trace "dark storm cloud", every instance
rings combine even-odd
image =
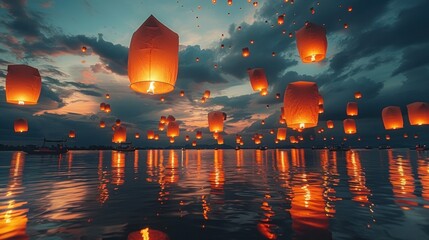
[[[392,76],[393,76],[418,68],[429,65],[429,59],[427,51],[423,50],[424,49],[429,49],[429,44],[425,44],[416,46],[408,48],[404,52],[402,58],[403,59],[399,67],[393,71]]]

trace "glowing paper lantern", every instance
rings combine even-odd
[[[106,93],[105,96],[106,99],[110,99],[110,94]]]
[[[19,118],[21,119],[16,119],[14,122],[14,131],[17,132],[21,133],[23,132],[27,132],[28,130],[28,123],[26,119],[25,119]]]
[[[382,118],[384,126],[386,130],[397,129],[403,128],[403,119],[400,107],[394,106],[387,106],[389,107],[385,107],[382,111]]]
[[[104,121],[100,121],[99,126],[101,128],[105,128],[106,125]]]
[[[185,96],[185,92],[182,90],[181,92],[180,90],[180,95],[181,97]]]
[[[255,68],[251,69],[248,69],[248,72],[251,85],[253,90],[256,91],[260,91],[260,94],[263,95],[267,95],[268,82],[266,77],[265,72],[263,68]]]
[[[101,111],[105,111],[106,104],[104,103],[100,103],[100,109]]]
[[[295,144],[299,143],[295,136],[291,136],[290,139],[290,143]]]
[[[322,61],[325,57],[327,50],[327,44],[326,31],[324,27],[316,25],[316,24],[308,22],[300,30],[296,31],[296,42],[298,50],[301,60],[305,63],[317,62]]]
[[[347,105],[347,110],[346,108],[347,116],[357,116],[358,114],[358,106],[356,102],[348,102]]]
[[[8,65],[8,72],[6,76],[6,81],[5,85],[6,89],[6,101],[9,103],[24,105],[25,104],[29,105],[33,105],[37,104],[40,95],[41,89],[41,77],[39,73],[38,69],[25,65]]]
[[[165,127],[165,124],[160,122],[158,125],[158,130],[160,131],[164,131]]]
[[[147,130],[147,139],[151,140],[154,139],[155,135],[154,131],[152,130]]]
[[[287,140],[286,139],[286,128],[278,128],[277,133],[277,139],[281,141]]]
[[[219,135],[219,132],[215,132],[213,133],[213,137],[216,141]]]
[[[345,119],[343,122],[344,132],[347,134],[354,134],[358,131],[356,129],[356,124],[354,119]]]
[[[166,117],[165,116],[161,116],[160,119],[160,123],[164,124],[166,121]]]
[[[334,128],[334,122],[332,120],[328,120],[327,123],[327,128],[330,129]]]
[[[317,85],[313,82],[299,81],[288,84],[284,96],[284,117],[286,121],[287,126],[294,129],[300,129],[309,128],[317,126],[318,121],[319,109],[318,102],[319,104],[319,94]]]
[[[210,91],[209,90],[205,90],[204,94],[203,95],[204,98],[207,99],[210,97]]]
[[[201,139],[202,137],[202,132],[201,131],[197,131],[196,134],[196,139]]]
[[[115,126],[113,135],[112,140],[113,143],[121,143],[126,142],[126,137],[127,139],[126,132],[126,128],[123,126]]]
[[[116,127],[117,126],[120,126],[121,124],[121,120],[119,119],[118,118],[115,122]]]
[[[279,15],[277,21],[278,24],[281,25],[284,23],[284,15]]]
[[[74,130],[70,130],[68,135],[70,139],[71,138],[75,138],[76,134]]]
[[[111,109],[110,104],[105,104],[105,110],[103,110],[107,113],[111,112]]]
[[[244,57],[248,57],[250,55],[250,51],[249,48],[245,47],[247,48],[242,48],[242,56]]]
[[[217,144],[220,145],[224,144],[224,139],[222,134],[219,134],[217,140]]]
[[[185,141],[189,141],[190,139],[190,138],[187,134],[185,137]]]
[[[197,142],[195,141],[193,141],[192,144],[193,147],[197,146]]]
[[[173,91],[177,77],[178,67],[179,36],[160,22],[153,16],[151,15],[133,34],[130,44],[128,59],[128,74],[130,82],[130,86],[134,91],[146,94],[163,94]]]
[[[155,134],[154,140],[157,140],[155,141],[159,140],[159,134]]]
[[[173,138],[179,136],[180,132],[179,125],[179,123],[175,121],[170,121],[167,126],[167,135],[168,137]]]
[[[140,138],[140,134],[139,133],[135,133],[135,138],[138,139]]]
[[[232,5],[232,0],[227,0],[228,5]]]
[[[354,93],[354,95],[355,99],[359,99],[363,97],[362,96],[361,92],[358,91]]]
[[[407,105],[408,115],[409,121],[411,125],[424,125],[429,124],[429,104],[425,102],[415,102]]]
[[[318,113],[320,114],[324,113],[324,108],[323,104],[319,104],[318,107]]]
[[[167,125],[168,123],[176,120],[174,116],[170,115],[168,115],[165,122]]]
[[[218,132],[222,132],[223,130],[223,123],[226,118],[226,114],[223,112],[217,111],[213,111],[208,114],[208,119],[209,131],[217,133]]]

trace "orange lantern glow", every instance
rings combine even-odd
[[[203,95],[204,98],[207,99],[210,97],[210,91],[209,90],[205,90],[204,94]]]
[[[185,96],[185,92],[182,90],[181,92],[180,90],[180,95],[181,97]]]
[[[287,130],[286,128],[278,128],[277,133],[277,139],[281,141],[282,141],[286,140],[286,136]]]
[[[358,114],[358,106],[356,102],[348,102],[347,105],[347,110],[346,108],[347,116],[357,116]]]
[[[168,124],[168,123],[176,120],[174,116],[170,115],[168,115],[165,121],[166,124]]]
[[[99,126],[101,128],[105,128],[106,125],[104,121],[100,121]]]
[[[139,133],[135,133],[135,138],[138,139],[140,138],[140,134]]]
[[[105,106],[105,110],[103,110],[107,113],[111,112],[111,109],[110,104],[106,104]]]
[[[154,140],[158,141],[156,140],[159,140],[159,134],[155,134],[154,139]]]
[[[407,105],[408,115],[409,121],[411,125],[424,125],[429,124],[429,104],[425,102],[415,102]]]
[[[217,140],[217,144],[220,145],[224,144],[224,139],[222,134],[219,134]]]
[[[334,122],[331,120],[329,120],[325,123],[327,123],[327,128],[330,129],[334,128]]]
[[[319,104],[318,107],[318,113],[320,114],[324,113],[324,108],[323,104]]]
[[[83,46],[82,45],[81,50],[84,54],[87,50],[87,47],[86,46]]]
[[[219,132],[215,132],[213,133],[213,137],[216,141],[219,135]]]
[[[105,96],[106,99],[110,99],[110,94],[106,93]]]
[[[104,103],[100,103],[100,109],[101,111],[105,111],[105,108],[106,104]]]
[[[354,134],[358,131],[356,129],[356,124],[354,119],[345,119],[343,122],[344,132],[347,134]]]
[[[358,91],[354,93],[354,95],[355,99],[359,99],[363,97],[362,96],[361,92]]]
[[[158,125],[158,130],[160,131],[164,131],[165,127],[165,124],[160,122]]]
[[[319,101],[319,94],[317,85],[313,82],[299,81],[297,82],[289,83],[285,91],[284,98],[284,116],[288,127],[296,129],[300,129],[309,128],[317,126],[318,120],[318,115],[319,109],[318,105]]]
[[[120,126],[121,124],[121,120],[119,119],[118,118],[115,122],[116,127],[117,126]]]
[[[151,140],[154,139],[155,135],[154,131],[152,130],[147,130],[147,139]]]
[[[128,59],[128,74],[130,82],[130,88],[137,92],[148,94],[163,94],[173,91],[177,77],[178,69],[179,36],[160,22],[152,15],[134,32],[130,43]]]
[[[185,141],[189,141],[190,139],[190,138],[187,134],[185,137]]]
[[[245,57],[246,57],[250,56],[250,51],[248,47],[244,48],[242,48],[242,56]]]
[[[206,102],[206,98],[204,97],[202,97],[200,101],[202,102],[200,103],[205,103]]]
[[[166,117],[165,116],[161,116],[160,119],[160,123],[164,124],[166,121]]]
[[[192,144],[193,147],[197,146],[197,142],[195,141],[193,141]]]
[[[21,133],[23,132],[27,132],[28,130],[28,123],[26,119],[25,119],[19,118],[21,119],[16,119],[14,122],[14,131],[17,132]]]
[[[248,69],[248,72],[251,85],[253,90],[256,91],[260,91],[260,94],[263,95],[267,95],[268,82],[266,77],[265,72],[263,68],[255,68],[251,69]]]
[[[227,4],[230,5],[232,5],[232,0],[227,0]]]
[[[196,139],[201,139],[202,137],[202,132],[201,131],[197,131],[196,134]]]
[[[400,107],[394,106],[387,106],[389,107],[385,107],[382,111],[382,117],[384,126],[386,130],[397,129],[403,128],[403,119]]]
[[[298,141],[295,136],[291,136],[290,139],[290,143],[295,144],[299,143],[298,142]]]
[[[386,135],[385,138],[388,142],[391,138],[390,137],[390,136],[391,135]]]
[[[133,232],[128,235],[127,240],[151,240],[149,239],[158,240],[169,240],[170,238],[164,233],[158,230],[151,229],[147,228],[145,228],[138,231]]]
[[[76,134],[74,130],[70,130],[68,135],[70,139],[71,138],[75,138]]]
[[[316,25],[316,24],[308,22],[300,30],[296,31],[296,43],[301,60],[305,63],[317,62],[322,61],[325,57],[327,50],[327,44],[326,31],[324,27]]]
[[[174,143],[175,142],[175,138],[174,137],[170,137],[169,140],[170,143]]]
[[[284,23],[284,15],[279,15],[277,21],[278,24],[281,25]]]
[[[121,143],[126,142],[126,137],[127,139],[126,132],[126,128],[123,126],[115,126],[114,129],[114,133],[112,138],[112,142],[115,143]]]
[[[37,104],[40,95],[41,89],[41,77],[39,73],[38,69],[25,65],[8,65],[8,72],[6,76],[6,81],[5,85],[6,89],[6,102],[10,103],[22,105],[26,104],[29,105],[33,105]]]
[[[167,126],[167,136],[172,138],[177,137],[180,135],[179,123],[175,121],[170,121]]]
[[[210,132],[215,132],[215,133],[224,131],[223,130],[223,123],[226,118],[226,114],[223,112],[217,111],[213,111],[208,114],[208,123]]]

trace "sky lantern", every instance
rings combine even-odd
[[[151,140],[154,139],[155,135],[154,131],[152,130],[147,130],[147,139]]]
[[[281,141],[287,140],[286,139],[286,130],[288,129],[284,128],[278,128],[277,133],[277,138],[275,138]]]
[[[407,105],[408,115],[409,121],[411,125],[424,125],[429,124],[429,104],[425,102],[415,102]]]
[[[174,116],[170,115],[168,115],[165,121],[166,124],[168,124],[168,123],[176,120]]]
[[[334,128],[334,122],[331,120],[329,120],[325,123],[327,123],[327,128],[330,129]]]
[[[196,147],[197,146],[197,142],[195,141],[193,141],[192,144],[193,147]]]
[[[70,130],[68,135],[70,139],[71,138],[75,138],[76,136],[76,134],[74,130]]]
[[[408,138],[408,134],[406,133],[404,133],[403,136],[404,138]]]
[[[180,92],[180,96],[182,97],[185,96],[185,93],[182,89]]]
[[[167,136],[171,138],[178,137],[180,134],[179,123],[175,121],[170,121],[167,126]]]
[[[278,25],[282,25],[284,22],[284,15],[282,14],[283,15],[279,15],[277,21]]]
[[[23,105],[33,105],[37,104],[40,95],[41,89],[41,77],[39,73],[38,69],[25,65],[8,65],[8,72],[6,76],[5,91],[6,89],[6,101],[9,103]]]
[[[295,144],[299,143],[298,142],[298,141],[295,136],[290,136],[290,143]]]
[[[256,91],[260,91],[260,94],[264,96],[265,95],[267,95],[268,83],[265,72],[263,68],[255,68],[251,69],[248,69],[248,72],[251,85],[253,90]]]
[[[165,97],[161,96],[163,97],[160,97],[160,101],[163,102],[165,101]]]
[[[243,57],[247,57],[250,56],[250,51],[248,47],[244,47],[246,48],[242,48],[242,55]]]
[[[116,126],[114,129],[113,137],[112,138],[112,142],[115,143],[121,143],[126,142],[126,128],[123,126]]]
[[[386,134],[385,138],[388,142],[391,138],[390,137],[390,135]]]
[[[207,99],[210,97],[210,91],[209,90],[205,90],[204,94],[203,95],[204,98]]]
[[[386,130],[398,129],[403,128],[403,119],[400,107],[394,106],[387,106],[389,107],[385,107],[382,111],[382,118],[384,126]]]
[[[306,63],[317,62],[322,61],[325,57],[327,50],[327,44],[328,46],[326,35],[326,31],[324,27],[315,24],[308,21],[300,30],[296,31],[296,42],[299,54],[301,58],[302,62]]]
[[[187,134],[185,137],[185,141],[189,141],[190,139],[190,138]]]
[[[219,132],[213,132],[213,137],[216,141],[219,135]]]
[[[170,239],[169,236],[161,231],[153,229],[148,228],[144,228],[139,231],[132,232],[128,235],[127,240],[168,240]]]
[[[196,139],[201,139],[202,137],[202,132],[201,131],[197,131],[196,134]]]
[[[164,124],[166,121],[166,117],[165,116],[161,116],[160,119],[160,123]]]
[[[347,134],[354,134],[358,131],[356,129],[356,124],[354,119],[345,119],[343,122],[344,132]]]
[[[139,133],[135,133],[135,138],[138,139],[140,138],[140,134]]]
[[[82,53],[85,53],[87,51],[87,47],[86,46],[82,46],[81,49]]]
[[[100,103],[100,109],[101,111],[105,111],[106,104],[104,103]]]
[[[27,132],[28,130],[28,123],[26,119],[25,119],[19,118],[21,119],[16,119],[14,122],[14,131],[17,132],[21,133],[23,132]]]
[[[227,4],[230,5],[232,5],[232,0],[227,0]]]
[[[204,97],[202,97],[200,101],[202,102],[200,103],[205,103],[206,102],[206,98]]]
[[[154,139],[154,140],[158,141],[156,140],[159,140],[159,134],[155,134]]]
[[[101,128],[105,128],[106,125],[104,121],[100,121],[99,126]]]
[[[130,43],[128,59],[128,74],[130,82],[130,88],[137,92],[148,94],[162,94],[170,92],[174,90],[178,69],[179,36],[160,22],[152,15],[134,32]]]
[[[116,126],[120,126],[121,124],[121,120],[120,119],[116,119],[115,124]]]
[[[161,121],[158,125],[158,130],[160,131],[164,131],[165,127],[165,123],[161,123]]]
[[[110,94],[106,93],[105,96],[106,99],[110,99]]]
[[[319,101],[319,94],[317,84],[313,82],[301,81],[289,83],[285,91],[284,98],[284,117],[286,121],[287,126],[294,129],[300,129],[309,128],[317,126],[318,122],[319,109],[318,105]]]
[[[356,99],[361,99],[362,97],[362,95],[360,91],[358,91],[354,93],[355,100]]]
[[[220,145],[224,144],[224,139],[222,134],[219,134],[217,140],[217,144]]]
[[[111,109],[110,104],[105,104],[105,110],[103,110],[107,113],[111,112]]]
[[[347,116],[357,116],[358,114],[358,106],[356,102],[348,102],[347,105],[347,110],[346,108]]]
[[[223,123],[225,119],[226,121],[226,115],[224,112],[218,111],[214,111],[209,113],[208,114],[208,123],[210,132],[215,132],[215,133],[224,131],[223,130]]]
[[[174,137],[170,137],[169,140],[170,143],[174,143],[175,142],[175,138]]]
[[[320,114],[324,113],[324,108],[323,104],[319,104],[318,107],[318,113]]]

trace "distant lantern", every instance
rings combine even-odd
[[[404,133],[403,136],[404,138],[408,138],[408,134],[406,133]]]
[[[179,36],[160,22],[152,15],[133,33],[130,44],[128,58],[128,74],[130,82],[130,86],[134,91],[146,94],[163,94],[173,91],[177,77],[178,69]]]
[[[189,141],[190,139],[190,138],[187,134],[185,137],[185,141]]]
[[[159,140],[159,134],[155,134],[154,139],[154,140],[158,141],[156,140]]]
[[[202,132],[201,131],[197,131],[196,134],[196,139],[201,139],[202,137]]]
[[[116,126],[120,126],[121,124],[121,120],[120,119],[116,119],[115,124]]]
[[[265,72],[263,68],[255,68],[251,69],[248,69],[248,73],[251,85],[253,90],[256,91],[260,91],[260,94],[263,95],[267,95],[268,82],[266,76]]]
[[[126,142],[126,128],[123,126],[116,126],[114,129],[113,137],[112,138],[112,142],[117,143],[121,143]]]
[[[180,90],[180,95],[182,98],[185,94],[183,90],[181,92]]]
[[[147,130],[147,139],[151,140],[155,138],[155,134],[153,130]]]
[[[223,130],[223,124],[226,114],[223,112],[218,111],[215,111],[208,113],[208,123],[210,132],[222,132]]]
[[[169,140],[170,143],[174,143],[175,142],[175,138],[174,137],[170,137]]]
[[[193,147],[196,147],[197,146],[197,142],[195,141],[193,141],[192,144]]]
[[[105,110],[103,110],[107,113],[111,112],[111,109],[110,104],[105,104]]]
[[[165,123],[161,123],[161,121],[158,125],[158,130],[160,131],[164,131],[165,127]]]
[[[101,111],[105,111],[106,104],[104,103],[100,103],[100,109]]]
[[[308,22],[300,30],[296,31],[296,43],[301,60],[305,63],[317,62],[322,61],[325,57],[327,50],[327,44],[328,46],[326,35],[326,31],[324,27]]]
[[[217,144],[220,145],[224,144],[224,139],[222,134],[219,134],[217,140]]]
[[[324,100],[322,95],[319,95],[319,99],[318,103],[319,105],[323,105],[324,104]]]
[[[318,105],[319,101],[319,94],[317,84],[313,82],[299,81],[297,82],[289,83],[285,91],[284,98],[284,117],[286,121],[287,127],[295,129],[300,129],[309,128],[317,126],[318,122],[318,113],[319,109]]]
[[[253,2],[253,6],[256,7],[258,6],[258,2]]]
[[[262,120],[261,123],[263,125],[265,125],[265,120]]]
[[[424,125],[429,124],[429,104],[425,102],[415,102],[407,105],[408,115],[409,121],[411,125]]]
[[[324,113],[324,108],[323,104],[319,104],[318,107],[318,113],[320,114]]]
[[[6,102],[10,103],[22,105],[33,105],[37,104],[40,95],[41,89],[41,77],[39,73],[38,69],[25,65],[8,65],[8,72],[6,76],[6,81],[5,85],[6,91]]]
[[[171,138],[178,137],[180,134],[179,123],[175,121],[170,121],[167,126],[167,136]]]
[[[385,107],[382,111],[382,118],[384,126],[386,130],[398,129],[403,128],[403,119],[400,107],[394,106],[387,106],[389,107]]]
[[[279,15],[277,19],[277,23],[280,25],[282,25],[284,22],[284,15],[282,14],[283,15]]]
[[[346,108],[347,116],[357,116],[358,114],[358,106],[356,102],[348,102],[347,105],[347,110]]]
[[[219,134],[219,132],[213,132],[213,138],[216,140],[218,138]]]
[[[208,99],[210,97],[210,93],[212,93],[208,90],[205,90],[204,94],[203,95],[204,98]]]
[[[106,93],[105,96],[106,99],[110,99],[110,94]]]
[[[140,138],[140,134],[139,133],[135,133],[135,138],[138,139]]]
[[[161,96],[163,97],[160,97],[160,101],[163,102],[165,101],[165,97]]]
[[[86,46],[83,46],[82,45],[81,50],[84,54],[87,50],[87,47]]]
[[[298,142],[298,141],[295,136],[291,136],[290,139],[290,143],[295,144],[299,143]]]
[[[276,93],[276,99],[280,99],[281,95],[280,97],[280,93]]]
[[[75,138],[76,136],[76,134],[74,130],[70,130],[68,136],[70,138]]]
[[[354,119],[345,119],[343,122],[344,132],[347,134],[354,134],[358,131],[356,129],[356,124]]]
[[[227,4],[230,5],[232,5],[232,0],[227,0]]]
[[[287,140],[286,139],[286,130],[288,129],[284,128],[278,128],[277,133],[277,139],[281,141]]]
[[[200,103],[205,103],[206,102],[206,98],[204,97],[202,97],[200,101],[202,102]]]
[[[101,128],[105,128],[106,125],[104,121],[100,121],[99,126]]]
[[[248,57],[250,55],[250,51],[248,47],[244,47],[246,48],[242,48],[242,56],[244,57]]]
[[[21,119],[16,119],[14,122],[14,131],[17,132],[21,133],[23,132],[27,132],[28,130],[28,123],[26,119],[25,119],[19,118]]]
[[[391,135],[386,135],[385,138],[388,142],[391,138],[390,137],[390,136]]]
[[[329,120],[325,123],[327,123],[327,128],[330,129],[334,128],[334,122],[331,120]]]
[[[160,123],[164,124],[166,121],[166,117],[165,116],[161,116],[160,119]]]
[[[261,139],[259,138],[255,138],[254,141],[255,144],[257,145],[261,144]]]
[[[361,92],[358,91],[354,93],[355,100],[356,99],[361,99],[362,97],[362,96]]]
[[[274,134],[275,132],[274,128],[273,130],[272,128],[270,131],[270,134]]]

